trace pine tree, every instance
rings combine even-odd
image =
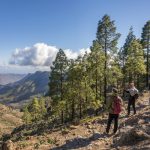
[[[129,30],[129,32],[125,41],[125,43],[123,47],[123,51],[122,52],[125,59],[128,54],[128,48],[131,42],[136,39],[136,35],[135,37],[133,30],[133,27],[131,26]]]
[[[136,35],[135,37],[133,30],[133,28],[132,26],[129,30],[129,32],[125,41],[125,43],[120,54],[121,55],[120,59],[122,60],[123,74],[125,75],[125,65],[129,52],[128,54],[129,47],[132,41],[136,39]],[[126,78],[127,80],[126,75],[125,77],[124,75],[123,82],[123,87],[125,86]]]
[[[27,124],[31,123],[32,119],[31,115],[28,109],[28,105],[27,107],[26,105],[23,111],[23,116],[22,117],[25,123],[26,124]]]
[[[60,102],[59,100],[55,108],[55,114],[57,117],[58,115],[60,119],[61,117],[61,124],[65,123],[64,122],[65,117],[64,119],[65,106],[66,102],[65,100],[61,100]]]
[[[150,21],[147,21],[143,28],[142,37],[141,43],[142,43],[144,50],[145,48],[146,63],[146,87],[149,87],[150,90],[150,85],[149,81],[150,75],[150,68],[149,70],[150,66],[150,60],[149,62],[150,53]]]
[[[54,63],[53,61],[53,66],[51,66],[51,71],[49,79],[50,79],[49,84],[49,96],[51,96],[52,100],[58,99],[63,100],[63,83],[65,80],[66,76],[67,64],[68,66],[67,58],[63,50],[61,49],[60,49],[56,56]]]
[[[30,106],[30,112],[32,116],[33,121],[37,122],[40,118],[41,116],[40,112],[41,114],[40,109],[39,100],[35,97],[32,102]]]
[[[89,69],[90,71],[90,75],[92,78],[94,87],[93,87],[95,90],[96,99],[101,99],[102,95],[102,91],[101,91],[103,83],[102,81],[104,76],[104,64],[103,62],[105,61],[104,50],[103,52],[102,48],[98,42],[99,41],[94,40],[96,41],[93,41],[93,45],[91,47],[91,52],[88,57],[89,67],[90,65]]]
[[[42,119],[47,112],[45,100],[44,98],[41,98],[39,101],[40,111],[41,117]]]
[[[67,77],[67,73],[68,61],[66,56],[63,50],[61,49],[59,49],[59,51],[56,56],[54,63],[53,61],[53,66],[51,66],[51,71],[49,79],[50,79],[49,84],[49,95],[52,99],[53,100],[53,104],[57,106],[60,102],[58,101],[64,101],[65,84],[65,82]],[[62,115],[60,116],[64,117],[64,112],[61,112]],[[61,120],[63,121],[64,119],[62,118]]]
[[[67,76],[68,74],[68,78],[67,87],[66,85],[67,89],[65,93],[65,99],[67,100],[67,104],[68,104],[70,105],[66,107],[68,107],[71,109],[67,111],[66,110],[66,114],[67,114],[69,115],[71,120],[74,120],[75,118],[75,104],[76,98],[75,87],[74,87],[76,75],[75,70],[75,61],[71,59],[70,61],[69,59],[69,65],[68,72]]]
[[[93,74],[91,74],[92,72],[90,65],[89,61],[88,63],[88,57],[90,56],[86,53],[83,57],[79,56],[75,61],[71,60],[70,63],[70,65],[68,71],[68,75],[67,86],[66,84],[67,89],[65,93],[65,99],[67,106],[67,111],[66,111],[70,117],[68,117],[72,120],[80,118],[80,119],[85,116],[88,109],[91,108],[95,109],[96,107],[97,109],[96,104],[99,106],[97,101],[98,101],[95,97],[95,93],[94,93],[92,88],[91,87],[92,82],[93,84],[92,78]]]
[[[80,67],[79,72],[80,80],[78,79],[77,83],[79,80],[80,84],[78,82],[78,86],[77,90],[80,90],[76,93],[80,93],[78,95],[79,102],[78,100],[79,106],[79,116],[80,120],[85,114],[84,112],[85,112],[90,108],[94,108],[95,110],[95,108],[100,107],[98,106],[96,107],[97,106],[93,107],[94,104],[96,104],[95,101],[96,103],[99,99],[98,98],[98,90],[94,92],[97,92],[97,93],[93,93],[93,89],[91,87],[92,82],[91,79],[91,75],[94,76],[93,72],[91,71],[94,70],[94,68],[91,70],[91,65],[88,59],[89,58],[89,54],[85,53],[85,55],[80,59],[82,60],[80,64],[79,64],[81,68]],[[97,63],[97,68],[95,67],[97,75],[98,76],[98,65]],[[97,59],[96,62],[98,63],[99,59],[98,61],[98,56],[95,58]],[[98,78],[96,79],[98,82]],[[98,87],[98,83],[97,81],[97,85]],[[93,59],[95,59],[94,57]]]
[[[133,40],[129,45],[128,50],[128,54],[125,66],[125,70],[126,74],[124,75],[129,76],[129,81],[138,81],[136,80],[140,77],[138,76],[141,75],[145,73],[144,55],[143,48],[142,50],[142,45],[141,45],[139,40]]]
[[[74,64],[73,70],[72,70],[73,72],[72,73],[74,74],[73,79],[73,93],[72,97],[74,95],[75,97],[73,98],[72,105],[72,116],[76,117],[75,116],[75,114],[77,117],[78,115],[80,119],[82,116],[82,108],[83,100],[85,97],[83,99],[83,83],[84,73],[82,61],[82,57],[80,55],[76,60]],[[76,112],[76,114],[74,113]],[[74,119],[73,117],[72,119]]]
[[[104,103],[106,103],[106,99],[107,85],[107,71],[108,65],[110,58],[110,56],[112,56],[117,53],[117,47],[116,49],[117,42],[120,36],[120,34],[116,33],[116,28],[114,24],[114,21],[111,21],[110,17],[107,15],[106,15],[102,18],[103,19],[99,21],[97,31],[97,39],[99,43],[102,47],[102,48],[105,53],[105,59],[106,57],[104,64],[105,62],[104,68],[105,72],[104,79]],[[108,54],[109,52],[109,56]]]
[[[119,56],[118,55],[114,57],[110,62],[109,70],[108,77],[108,82],[109,84],[114,86],[117,87],[118,91],[120,89],[121,91],[121,85],[123,77],[122,69],[119,61]],[[119,86],[120,84],[120,88]]]

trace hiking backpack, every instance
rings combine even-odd
[[[137,92],[134,96],[135,99],[138,99],[139,98],[139,94]]]
[[[121,99],[118,97],[117,96],[113,102],[113,114],[119,114],[121,111]]]

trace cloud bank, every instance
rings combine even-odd
[[[55,59],[57,53],[59,49],[55,46],[51,46],[44,43],[37,43],[30,47],[26,47],[22,49],[16,49],[13,53],[9,62],[9,64],[13,65],[26,66],[40,67],[41,66],[47,67],[52,65],[52,63]],[[88,54],[90,51],[90,49],[88,48],[86,49],[80,49],[80,50],[75,52],[72,50],[68,49],[64,50],[64,51],[66,55],[69,59],[75,59],[80,55],[84,55],[87,50]]]

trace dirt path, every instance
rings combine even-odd
[[[145,93],[143,97],[141,96],[138,100],[136,105],[137,109],[137,114],[135,115],[131,115],[128,118],[126,115],[126,110],[120,115],[120,119],[119,122],[120,122],[118,134],[114,135],[109,134],[111,135],[106,136],[105,133],[104,133],[107,121],[107,116],[106,114],[103,118],[99,118],[91,122],[79,126],[73,131],[78,135],[76,138],[71,137],[70,134],[67,135],[66,139],[66,143],[60,146],[54,147],[56,148],[51,148],[51,150],[67,150],[71,149],[86,150],[95,150],[106,149],[110,149],[110,146],[114,144],[114,139],[118,136],[119,138],[119,132],[121,135],[122,130],[127,131],[138,123],[141,124],[143,120],[142,121],[143,113],[147,113],[150,112],[149,108],[148,110],[149,104],[150,93]],[[112,132],[113,124],[110,132],[111,134]],[[144,110],[144,108],[147,108],[147,110]],[[144,116],[147,117],[143,119],[145,119],[149,116]],[[131,114],[134,112],[132,111],[131,111]],[[64,139],[64,141],[63,144],[65,141]]]

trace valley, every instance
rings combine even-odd
[[[46,72],[36,71],[38,72],[34,72],[36,73],[26,75],[25,77],[20,80],[13,83],[10,83],[6,85],[1,86],[0,89],[0,103],[10,106],[14,107],[15,108],[20,108],[27,103],[32,100],[33,97],[35,96],[39,97],[45,95],[48,90],[48,84],[49,76],[49,72],[44,71]]]

